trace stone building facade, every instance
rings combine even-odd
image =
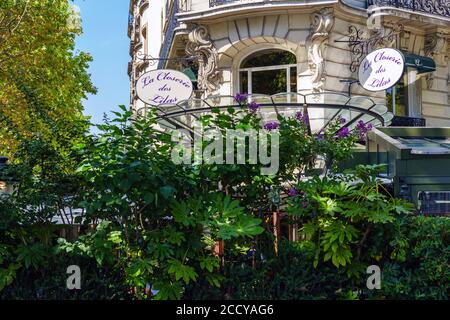
[[[377,102],[389,105],[393,112],[400,116],[425,119],[427,126],[450,126],[450,0],[302,0],[298,1],[266,0],[161,0],[138,1],[131,0],[131,61],[129,69],[131,84],[131,106],[137,110],[144,105],[135,95],[134,84],[139,75],[153,68],[168,68],[184,70],[190,66],[182,62],[185,57],[194,57],[193,68],[197,78],[197,96],[204,98],[215,95],[233,95],[244,92],[264,94],[269,92],[254,92],[268,87],[259,84],[272,75],[279,79],[283,91],[305,93],[333,91],[354,95],[369,96]],[[409,62],[402,80],[393,90],[377,92],[365,91],[357,82],[359,64],[366,54],[380,47],[395,48],[403,52]],[[292,58],[288,63],[261,65],[266,59],[263,53],[289,52]],[[136,36],[143,38],[143,29],[147,33],[148,47],[136,45]],[[141,60],[137,58],[141,51],[162,60]],[[147,3],[147,9],[142,10],[142,3]],[[258,65],[251,64],[258,59]],[[140,25],[135,23],[140,18]]]

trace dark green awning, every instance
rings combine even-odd
[[[192,69],[193,68],[187,68],[183,70],[183,73],[188,76],[189,79],[194,83],[198,82],[197,81],[197,79],[196,75]]]
[[[432,58],[418,55],[409,53],[404,54],[406,62],[405,60],[405,62],[407,67],[412,67],[417,69],[419,74],[423,73],[432,72],[436,70],[436,64],[434,60]]]

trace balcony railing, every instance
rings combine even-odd
[[[180,0],[179,3],[179,12],[186,12],[191,10],[192,0]]]
[[[368,5],[386,6],[391,7],[399,8],[416,12],[426,13],[446,17],[450,17],[450,0],[367,0]],[[209,0],[209,6],[212,7],[238,2],[251,2],[247,0]],[[278,1],[276,0],[265,0],[268,1]]]
[[[132,62],[128,62],[127,69],[127,73],[130,78],[132,71],[133,67],[133,63]]]
[[[450,0],[369,0],[368,3],[369,5],[384,6],[393,7],[412,11],[417,12],[425,13],[439,16],[448,17],[450,18]]]
[[[135,34],[134,35],[134,39],[136,42],[140,42],[140,38],[141,24],[141,17],[137,17],[136,19],[135,17],[135,23],[134,30]]]
[[[133,41],[130,41],[129,54],[129,55],[133,57],[134,53],[135,45],[135,41],[131,40]]]
[[[160,53],[160,58],[163,59],[159,61],[158,68],[161,69],[164,65],[164,59],[168,58],[170,48],[173,40],[174,32],[177,22],[176,14],[178,13],[178,8],[179,8],[177,0],[174,0],[170,11],[170,7],[166,7],[168,23],[162,47]]]
[[[242,0],[209,0],[209,6],[212,7],[223,5],[235,2],[238,2]]]
[[[144,7],[149,5],[149,0],[141,0],[138,5],[138,6],[141,11]]]
[[[132,14],[130,13],[128,17],[128,36],[130,37],[133,30],[133,28],[134,18]]]
[[[213,7],[217,6],[224,5],[237,2],[248,3],[255,2],[251,0],[209,0],[209,7]],[[283,0],[264,0],[264,2],[272,2],[281,1]],[[305,0],[301,1],[297,1],[300,2],[309,2],[307,1],[309,0]],[[293,2],[295,2],[294,0]],[[310,0],[309,1],[311,2]]]

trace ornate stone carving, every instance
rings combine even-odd
[[[198,86],[200,90],[204,90],[207,96],[215,93],[219,89],[222,78],[221,72],[218,68],[218,53],[213,43],[210,38],[209,32],[205,26],[200,25],[195,27],[188,35],[189,40],[186,47],[186,53],[191,56],[196,56],[198,60],[199,71],[198,72]]]
[[[411,33],[408,31],[404,31],[400,38],[400,46],[401,50],[406,52],[409,51],[410,44],[411,38]]]
[[[447,87],[448,87],[449,97],[449,102],[450,100],[450,63],[450,36],[447,40],[447,49],[445,57],[445,62],[447,66],[448,70]]]
[[[313,21],[311,28],[311,32],[308,40],[309,50],[308,48],[309,67],[312,73],[312,83],[314,92],[318,92],[322,91],[325,81],[325,64],[323,56],[325,49],[325,44],[334,25],[334,13],[332,8],[325,8],[317,12],[312,15]]]
[[[369,46],[370,46],[369,50],[375,50],[383,48],[393,48],[396,46],[397,40],[405,35],[404,29],[403,25],[399,24],[400,25],[392,25],[384,26],[379,29],[377,33],[373,34],[369,40]]]
[[[439,55],[444,47],[446,41],[444,35],[440,33],[436,32],[437,33],[430,34],[425,37],[424,51],[425,55],[436,60]],[[434,73],[430,73],[426,75],[426,78],[427,88],[430,89],[433,87],[434,83]]]

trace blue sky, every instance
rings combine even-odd
[[[94,123],[100,123],[103,118],[103,114],[113,110],[118,110],[118,105],[129,105],[129,79],[127,73],[127,65],[130,60],[129,53],[129,40],[127,33],[129,2],[128,0],[75,0],[74,3],[80,9],[84,34],[76,39],[76,49],[90,53],[95,61],[91,62],[89,71],[93,84],[97,87],[98,91],[97,95],[90,95],[87,100],[83,102],[85,109],[85,114],[92,117],[91,121]]]

